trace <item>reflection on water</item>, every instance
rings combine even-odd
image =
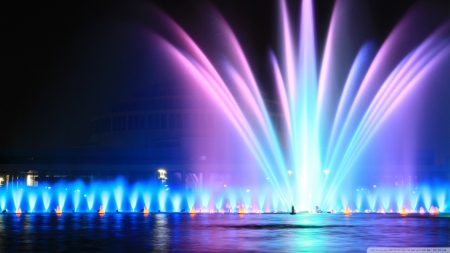
[[[53,252],[98,252],[102,251],[117,252],[146,252],[150,251],[165,252],[171,251],[194,252],[252,251],[257,252],[299,252],[304,251],[327,252],[365,252],[368,247],[395,247],[404,246],[413,247],[450,246],[450,218],[444,215],[436,216],[412,216],[402,217],[396,214],[385,215],[379,214],[355,214],[349,217],[341,214],[306,214],[293,216],[280,214],[248,215],[242,216],[230,214],[198,214],[194,215],[184,214],[167,214],[161,213],[146,215],[135,213],[108,213],[102,216],[95,213],[66,213],[59,215],[48,213],[19,215],[9,214],[0,215],[0,252],[38,251]]]
[[[158,252],[165,251],[168,249],[172,234],[168,225],[168,214],[157,214],[159,215],[155,215],[155,222],[152,227],[151,234],[153,239],[150,245],[154,244],[154,247]]]

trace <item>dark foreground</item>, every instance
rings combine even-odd
[[[60,215],[49,213],[39,214],[4,214],[0,215],[0,252],[147,252],[151,251],[164,252],[312,252],[366,252],[368,247],[430,247],[434,246],[445,247],[450,245],[450,219],[449,215],[429,216],[410,215],[404,218],[397,214],[354,214],[348,217],[341,214],[298,214],[293,216],[286,214],[265,214],[261,215],[251,214],[242,215],[232,214],[167,214],[109,213],[102,215],[95,213],[64,213]]]

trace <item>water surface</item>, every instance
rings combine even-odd
[[[173,213],[169,214],[161,213],[146,215],[138,213],[108,213],[101,215],[94,213],[65,213],[58,215],[51,213],[39,213],[27,214],[0,214],[0,252],[20,252],[24,251],[55,252],[145,252],[153,251],[162,252],[327,252],[366,252],[368,247],[397,247],[402,246],[415,247],[450,246],[450,219],[447,215],[431,216],[410,215],[405,218],[397,214],[354,214],[348,217],[341,214],[299,214],[295,215],[281,214],[248,214],[244,215],[230,214],[198,214],[194,215]]]

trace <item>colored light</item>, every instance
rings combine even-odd
[[[408,215],[408,212],[405,206],[403,206],[400,212],[401,215],[404,216]]]
[[[159,173],[158,179],[159,179],[163,182],[165,182],[167,179],[167,174],[166,176],[167,172],[163,169],[158,169],[158,173]]]
[[[432,215],[436,215],[439,214],[439,211],[437,207],[433,206],[431,206],[430,209],[429,213]]]
[[[347,206],[346,206],[344,211],[344,215],[349,216],[347,215],[351,215],[351,211],[349,207]]]

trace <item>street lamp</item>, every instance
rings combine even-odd
[[[163,182],[165,182],[167,179],[166,173],[168,173],[163,169],[158,169],[158,173],[159,173],[158,179],[159,179]]]

